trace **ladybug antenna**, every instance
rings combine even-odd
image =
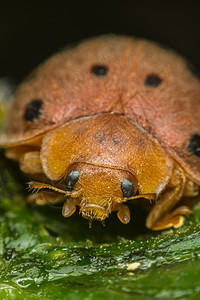
[[[59,193],[66,194],[64,195],[70,196],[71,194],[70,192],[66,191],[60,189],[45,183],[44,183],[33,181],[29,182],[28,181],[28,186],[29,190],[34,190],[32,191],[37,192],[42,189],[49,189]]]

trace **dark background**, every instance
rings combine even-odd
[[[84,1],[44,1],[40,0],[40,4],[32,4],[32,2],[21,3],[17,1],[9,2],[0,5],[0,76],[11,76],[17,83],[32,70],[31,69],[53,53],[67,44],[89,37],[105,33],[116,33],[142,37],[160,42],[176,50],[186,57],[198,68],[200,67],[200,11],[198,1],[184,1],[144,0],[138,1],[130,0]]]

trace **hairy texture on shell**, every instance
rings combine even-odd
[[[200,83],[197,77],[192,74],[188,67],[188,63],[181,57],[148,41],[119,36],[108,35],[88,40],[80,44],[74,49],[63,51],[55,55],[34,71],[22,84],[16,93],[15,102],[8,119],[7,126],[0,140],[2,147],[17,143],[21,143],[61,125],[73,119],[103,112],[113,112],[123,114],[139,124],[153,135],[158,141],[193,180],[200,183],[200,158],[188,150],[188,143],[194,134],[200,135]],[[23,118],[27,105],[35,99],[41,99],[43,103],[42,112],[38,118],[29,123]],[[91,73],[91,69],[94,65],[105,66],[109,72],[104,72],[104,76],[97,76]],[[144,83],[147,77],[151,79],[147,81],[148,85]],[[155,78],[160,78],[160,82],[156,83]],[[154,75],[154,83],[150,76]]]

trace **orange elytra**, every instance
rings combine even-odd
[[[63,201],[63,216],[67,217],[73,214],[78,206],[83,217],[92,220],[104,221],[112,211],[116,211],[120,221],[126,224],[130,219],[130,211],[125,202],[146,199],[150,203],[146,226],[151,229],[156,230],[182,226],[184,219],[183,215],[191,213],[190,204],[184,205],[181,199],[198,195],[200,182],[200,80],[193,74],[189,63],[180,56],[169,50],[145,40],[122,36],[106,35],[84,41],[74,48],[63,50],[50,58],[25,79],[16,91],[15,100],[7,119],[7,124],[0,138],[0,145],[6,149],[6,156],[19,162],[21,170],[34,178],[28,186],[39,191],[28,198],[40,202],[46,201],[53,203]]]

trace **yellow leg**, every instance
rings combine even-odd
[[[28,203],[33,204],[31,203],[36,203],[38,205],[44,205],[48,203],[53,205],[55,204],[64,202],[64,196],[56,193],[46,192],[37,192],[39,193],[34,193],[28,196],[27,201]]]
[[[173,210],[173,209],[182,196],[185,188],[186,179],[183,173],[178,169],[174,169],[171,179],[168,185],[163,193],[161,194],[156,203],[150,212],[147,218],[146,223],[147,228],[154,230],[159,230],[166,229],[172,227],[176,228],[182,226],[185,218],[181,214],[188,214],[192,211],[186,206],[181,206]]]
[[[187,180],[185,184],[184,190],[183,192],[183,196],[186,197],[193,197],[198,195],[199,193],[199,186],[195,183],[193,181]]]

